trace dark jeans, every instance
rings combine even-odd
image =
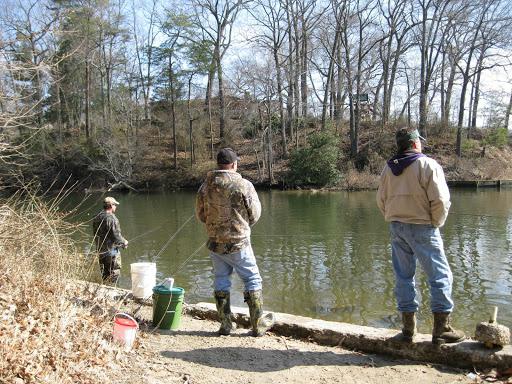
[[[114,249],[110,251],[105,253],[100,253],[99,258],[100,270],[101,270],[103,282],[117,284],[120,275],[121,265],[121,255],[118,249]]]

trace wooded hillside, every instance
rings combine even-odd
[[[233,145],[247,157],[241,168],[261,184],[290,186],[303,185],[350,187],[349,178],[363,179],[367,186],[380,170],[381,163],[392,150],[393,129],[404,124],[415,125],[429,141],[432,151],[450,158],[443,165],[469,171],[454,172],[455,177],[492,178],[485,164],[494,149],[507,147],[512,94],[509,78],[489,81],[510,68],[509,56],[512,13],[507,0],[488,0],[470,3],[462,0],[225,0],[145,1],[105,0],[8,0],[0,10],[0,126],[2,138],[3,185],[13,185],[20,178],[36,178],[45,186],[60,186],[67,180],[80,180],[85,188],[117,186],[139,189],[196,185],[208,167],[218,146]],[[327,170],[324,178],[308,177],[320,171]],[[311,164],[317,152],[323,161]]]

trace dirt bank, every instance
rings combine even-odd
[[[179,331],[152,332],[150,321],[151,315],[151,307],[142,307],[137,313],[143,321],[135,349],[128,353],[119,353],[116,366],[109,370],[108,375],[112,382],[129,384],[142,383],[152,384],[169,383],[352,383],[465,383],[475,382],[466,376],[469,372],[437,365],[419,364],[405,360],[392,359],[376,355],[364,354],[335,347],[326,347],[303,341],[295,340],[270,334],[261,338],[249,337],[247,329],[238,329],[229,337],[218,337],[215,332],[219,326],[213,321],[195,319],[185,314],[182,319],[182,325]],[[136,311],[138,307],[134,304],[128,304],[125,310]]]

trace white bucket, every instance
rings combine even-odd
[[[140,262],[131,264],[131,269],[132,291],[134,297],[137,298],[144,299],[148,298],[153,294],[152,290],[156,283],[156,264],[147,262]]]
[[[132,347],[136,336],[136,332],[138,328],[138,324],[135,319],[128,315],[123,313],[117,313],[114,317],[113,340],[117,343],[123,346],[126,351],[129,351]]]

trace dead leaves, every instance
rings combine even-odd
[[[45,212],[39,208],[36,215],[29,212],[19,212],[15,215],[7,215],[0,223],[0,232],[10,236],[0,237],[0,248],[2,254],[0,264],[0,335],[0,383],[83,383],[110,382],[104,373],[115,360],[118,348],[110,344],[112,325],[109,308],[95,297],[66,286],[66,279],[76,274],[70,261],[81,256],[76,254],[70,257],[71,251],[61,246],[68,243],[59,235],[59,221],[55,218],[41,217]],[[79,297],[87,304],[77,305],[70,299]]]

